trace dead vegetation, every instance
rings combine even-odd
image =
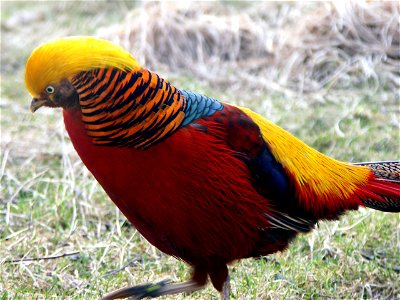
[[[269,3],[261,2],[251,5],[243,5],[239,9],[228,5],[211,3],[194,4],[170,2],[157,4],[151,3],[130,12],[121,26],[101,31],[100,36],[116,40],[129,49],[147,66],[158,69],[164,64],[169,70],[193,74],[216,86],[224,85],[239,89],[243,87],[259,89],[289,89],[294,91],[317,92],[323,87],[334,85],[341,88],[349,87],[369,81],[384,82],[394,87],[399,87],[400,53],[400,9],[398,3],[394,2],[280,3]]]

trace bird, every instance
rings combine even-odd
[[[257,258],[285,250],[297,234],[311,232],[320,220],[336,220],[347,211],[365,207],[387,212],[400,212],[400,164],[398,160],[379,162],[352,163],[342,162],[329,157],[310,147],[279,126],[247,108],[226,103],[195,92],[177,88],[168,81],[141,65],[130,53],[115,43],[91,36],[71,36],[57,38],[46,42],[34,49],[27,60],[24,78],[26,89],[32,97],[30,108],[33,113],[41,107],[61,108],[66,130],[75,149],[82,161],[111,199],[136,229],[153,245],[163,252],[187,263],[192,269],[191,279],[177,284],[167,280],[123,288],[105,295],[102,299],[116,299],[130,297],[134,299],[192,292],[203,288],[209,279],[223,300],[230,298],[230,281],[227,265],[244,258]]]

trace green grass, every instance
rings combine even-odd
[[[180,282],[190,277],[190,270],[184,263],[163,254],[149,244],[123,217],[82,164],[73,149],[65,132],[59,110],[41,109],[34,116],[28,111],[29,97],[23,87],[23,67],[26,57],[39,38],[38,34],[33,37],[27,37],[26,44],[10,42],[2,51],[1,106],[0,275],[0,299],[94,299],[116,288],[157,280],[167,277]],[[265,259],[248,259],[232,264],[230,268],[233,299],[361,299],[395,299],[400,297],[400,283],[399,216],[365,209],[345,215],[339,222],[323,222],[312,233],[298,237],[285,252],[274,254]],[[399,147],[399,100],[395,91],[388,90],[384,85],[378,87],[360,86],[345,90],[326,90],[317,95],[296,95],[291,97],[277,92],[271,92],[255,97],[251,90],[243,90],[240,95],[231,93],[229,89],[218,89],[188,76],[166,73],[171,82],[178,86],[202,92],[222,100],[244,104],[269,118],[319,150],[338,159],[355,162],[360,161],[398,159]],[[67,11],[60,14],[60,5],[54,2],[45,10],[42,5],[2,3],[2,22],[6,22],[16,11],[33,7],[49,16],[38,27],[47,28],[57,20],[53,13],[59,12],[63,21],[73,13]],[[121,9],[101,20],[93,13],[81,33],[92,34],[97,25],[115,22],[124,14]],[[167,299],[217,299],[217,294],[209,284],[206,289],[188,296],[178,295]],[[12,263],[6,261],[22,258],[45,257],[78,251],[75,255],[51,259]],[[82,18],[82,14],[74,14],[72,21],[75,25],[64,30],[66,34],[73,33]],[[99,12],[113,8],[101,1],[92,8]],[[61,8],[76,6],[81,13],[87,4],[77,2]],[[18,29],[10,29],[5,35],[23,35]],[[118,272],[111,273],[131,261],[128,266]]]

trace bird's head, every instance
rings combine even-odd
[[[25,73],[25,84],[27,89],[33,98],[31,104],[31,111],[33,112],[43,106],[64,108],[78,105],[79,101],[79,96],[71,83],[71,79],[80,72],[87,71],[98,68],[117,68],[123,70],[129,71],[141,68],[139,64],[131,54],[120,47],[108,41],[92,37],[69,37],[65,38],[61,38],[50,41],[36,48],[31,54],[27,61]]]

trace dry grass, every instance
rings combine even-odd
[[[341,6],[325,3],[179,3],[142,4],[132,12],[128,3],[92,2],[2,2],[1,107],[0,210],[0,299],[93,299],[115,288],[170,277],[178,282],[190,276],[185,264],[164,255],[146,242],[125,220],[84,167],[75,153],[65,133],[59,111],[43,110],[32,116],[28,111],[29,101],[22,82],[24,62],[33,47],[51,37],[73,34],[94,34],[115,39],[133,52],[143,64],[165,74],[176,86],[199,91],[220,99],[249,106],[276,122],[321,151],[342,160],[387,160],[399,157],[399,6],[388,2],[354,3]],[[322,223],[319,229],[308,235],[299,237],[286,252],[273,255],[266,260],[245,260],[230,266],[234,299],[312,299],[316,298],[369,299],[400,299],[399,259],[400,253],[399,216],[365,210],[345,216],[340,222]],[[210,286],[205,290],[186,297],[179,295],[173,299],[215,299],[216,294]],[[47,257],[79,252],[71,256],[12,263],[7,260]]]
[[[295,91],[316,92],[327,86],[350,87],[372,79],[389,84],[393,87],[399,87],[400,32],[400,6],[395,2],[378,2],[366,3],[360,2],[320,3],[270,3],[260,2],[247,6],[242,4],[240,8],[222,3],[218,5],[208,3],[194,4],[167,2],[159,5],[149,4],[132,11],[121,26],[100,32],[101,36],[116,40],[129,49],[148,66],[158,69],[164,64],[170,70],[193,74],[216,86],[229,86],[239,90],[244,86],[248,89],[264,90],[288,88]]]

